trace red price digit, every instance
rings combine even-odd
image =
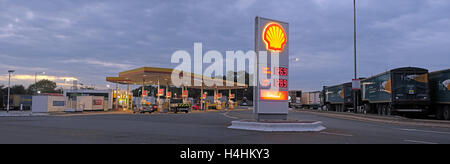
[[[275,70],[273,72],[274,75],[285,76],[287,76],[288,72],[287,68],[281,67],[276,67],[274,68]],[[267,71],[262,71],[265,72]]]
[[[287,68],[282,68],[281,66],[280,71],[280,75],[283,76],[287,76]]]
[[[287,80],[283,79],[281,81],[281,86],[279,87],[286,88],[287,88]]]
[[[275,67],[275,72],[273,72],[277,75],[283,76],[287,76],[287,72],[288,74],[287,69],[288,68],[281,67],[277,67],[276,69]]]
[[[274,85],[276,85],[280,88],[287,88],[287,84],[288,86],[287,81],[286,79],[275,79],[275,81]]]

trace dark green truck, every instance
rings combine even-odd
[[[353,108],[352,84],[350,83],[346,83],[342,84],[333,86],[324,86],[322,92],[321,97],[321,101],[322,105],[327,109],[325,110],[343,112],[349,110],[349,108]]]
[[[394,113],[427,113],[430,103],[428,76],[428,70],[422,68],[412,67],[404,67],[390,70],[368,78],[361,81],[361,95],[363,110],[364,112],[375,113],[382,115],[390,115]]]
[[[441,119],[450,120],[450,69],[445,69],[447,70],[443,70],[432,72],[429,75],[430,87],[431,92],[432,110],[431,112],[436,114],[437,119]]]

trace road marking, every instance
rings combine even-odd
[[[237,117],[230,116],[228,115],[229,111],[228,112],[222,113],[221,114],[226,117],[228,118],[235,119],[240,119]]]
[[[403,140],[406,142],[410,142],[424,144],[439,144],[437,143],[430,142],[424,141],[410,140]]]
[[[446,132],[434,131],[423,130],[413,129],[404,129],[400,128],[400,130],[408,131],[421,132],[432,133],[443,134],[450,135],[450,132]]]
[[[348,134],[337,133],[325,132],[319,132],[322,134],[336,135],[341,136],[351,137],[354,135]]]

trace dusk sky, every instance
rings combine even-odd
[[[144,66],[172,68],[176,65],[170,63],[170,57],[176,50],[186,50],[192,53],[194,41],[203,43],[203,50],[217,50],[224,54],[228,50],[241,50],[246,51],[254,49],[254,17],[259,16],[290,22],[289,48],[291,61],[290,66],[290,89],[301,89],[307,91],[320,90],[323,85],[333,85],[350,81],[353,77],[353,0],[292,0],[274,1],[252,0],[226,1],[212,0],[154,1],[146,0],[134,1],[52,0],[40,1],[18,0],[0,0],[0,85],[7,85],[7,70],[12,69],[16,70],[11,84],[22,84],[26,86],[34,82],[35,72],[46,72],[37,79],[47,78],[61,83],[66,79],[77,79],[83,84],[94,85],[98,88],[106,88],[105,76],[117,76],[119,72]],[[359,77],[368,77],[396,67],[412,66],[426,68],[431,71],[450,68],[450,0],[357,0],[358,66]]]

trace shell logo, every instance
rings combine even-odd
[[[450,90],[450,79],[446,80],[441,84],[443,84],[446,89],[447,87],[447,90]]]
[[[338,90],[338,93],[340,97],[340,98],[344,99],[344,90],[342,88],[339,92]]]
[[[385,92],[392,93],[391,83],[391,79],[389,77],[389,80],[383,82],[382,84],[382,88],[383,88]]]
[[[275,52],[282,52],[287,42],[287,39],[285,31],[281,25],[277,23],[271,22],[266,25],[263,31],[263,40],[266,46],[266,48],[268,51]]]
[[[407,78],[417,81],[417,82],[428,83],[428,74],[423,74],[421,75],[408,75]]]

